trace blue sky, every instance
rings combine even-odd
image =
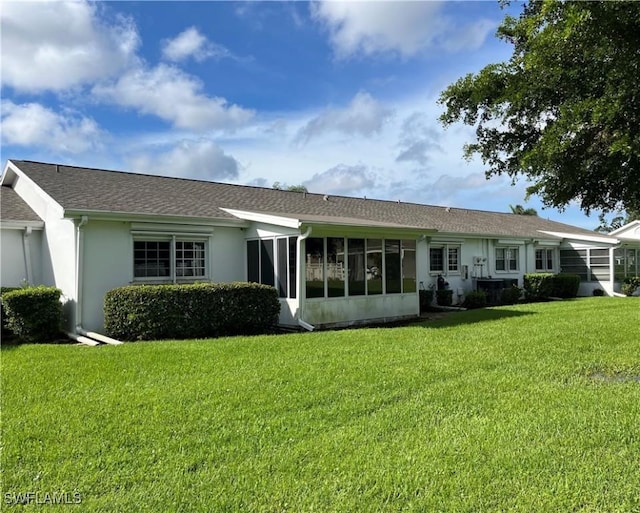
[[[93,3],[79,2],[3,2],[1,10],[2,159],[27,159],[270,187],[275,182],[293,185],[304,184],[310,191],[507,212],[510,204],[524,204],[525,179],[513,184],[506,178],[485,179],[482,162],[462,159],[463,143],[473,140],[473,128],[456,125],[445,130],[436,120],[443,109],[436,103],[440,91],[459,77],[510,56],[510,47],[493,35],[505,13],[496,2],[123,2]],[[594,229],[597,217],[587,218],[571,205],[564,213],[542,208],[536,197],[527,202],[545,217]],[[516,15],[521,7],[517,4],[508,8]]]

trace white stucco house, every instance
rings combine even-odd
[[[281,299],[280,324],[310,328],[406,318],[419,315],[419,289],[433,288],[439,275],[444,277],[454,292],[454,302],[460,302],[471,289],[522,282],[525,272],[570,272],[582,276],[580,295],[589,295],[595,287],[614,295],[623,277],[640,274],[640,222],[636,221],[608,235],[604,235],[538,217],[350,197],[305,193],[26,161],[9,160],[1,177],[0,257],[2,286],[18,286],[22,283],[54,285],[62,290],[69,330],[103,330],[103,297],[109,289],[129,284],[160,283],[254,281],[276,286]]]

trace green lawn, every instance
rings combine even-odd
[[[108,347],[26,345],[2,349],[2,509],[18,493],[70,493],[80,493],[80,506],[20,505],[18,511],[351,512],[387,511],[454,512],[504,511],[537,512],[640,512],[640,300],[632,298],[593,298],[573,301],[522,305],[453,314],[444,319],[407,327],[354,330],[199,341],[137,343]]]

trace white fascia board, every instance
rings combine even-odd
[[[626,238],[626,232],[637,232],[638,229],[640,229],[640,220],[635,220],[609,233],[609,235],[622,236],[620,237]]]
[[[224,208],[220,209],[240,219],[248,221],[259,222],[283,227],[299,229],[301,222],[299,219],[260,213]]]
[[[539,231],[541,233],[558,237],[565,239],[601,243],[613,245],[618,244],[620,241],[616,238],[610,237],[606,237],[594,235],[587,235],[563,232]]]
[[[69,209],[64,212],[64,218],[76,219],[87,215],[91,220],[110,221],[120,221],[161,224],[182,225],[198,225],[203,226],[248,228],[248,223],[241,220],[231,219],[192,217],[173,215],[164,215],[130,212],[132,213],[84,209]]]
[[[44,222],[40,221],[28,221],[12,220],[8,220],[2,219],[0,222],[0,228],[4,229],[8,229],[23,230],[27,228],[30,228],[34,230],[44,230]]]

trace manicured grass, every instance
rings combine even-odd
[[[80,511],[325,512],[413,511],[640,512],[640,301],[633,298],[594,298],[471,311],[416,326],[198,341],[136,343],[115,347],[44,346],[4,347],[2,353],[2,499],[20,492],[81,493],[80,506],[46,506],[46,510]],[[20,506],[20,511],[41,511],[44,506]]]

